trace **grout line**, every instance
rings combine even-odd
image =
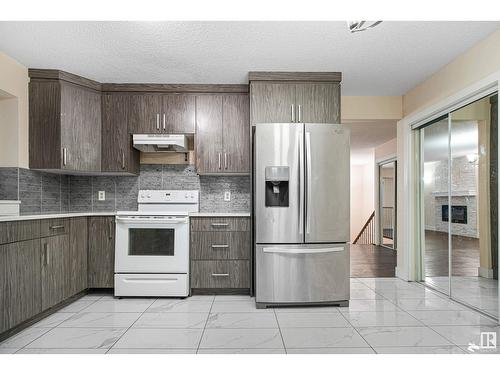
[[[146,311],[148,309],[152,306],[152,304],[158,300],[158,298],[155,298],[147,308],[141,313],[140,314],[136,320],[127,328],[125,330],[118,338],[108,349],[104,354],[107,354],[120,340],[132,327],[143,315]]]
[[[281,329],[278,318],[277,317],[276,310],[277,309],[273,308],[274,317],[275,317],[277,324],[281,339],[285,353],[286,354],[288,354],[286,345],[285,345],[283,337],[281,330]]]
[[[205,331],[208,323],[214,303],[215,303],[216,295],[214,295],[212,301],[208,314],[206,319],[205,324],[203,328],[201,336],[197,346],[195,354],[198,354]]]
[[[374,352],[376,354],[377,354],[376,350],[371,346],[365,338],[351,322],[342,312],[339,308],[340,315],[341,314],[343,317],[348,323],[357,333],[366,343]]]
[[[32,326],[28,327],[24,330],[18,333],[19,334],[30,328],[38,328],[40,329],[49,328],[48,330],[41,335],[35,338],[25,345],[14,352],[15,353],[16,353],[25,348],[32,343],[45,335],[59,326],[59,324],[63,323],[61,321],[57,326],[51,327],[36,327]],[[60,309],[52,314],[43,319],[45,319],[60,311]],[[84,308],[84,309],[98,301],[96,300]],[[79,299],[74,301],[71,304],[78,301]],[[68,319],[70,318],[69,316]]]

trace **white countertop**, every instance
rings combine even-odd
[[[250,213],[248,212],[232,212],[228,213],[228,212],[224,213],[208,212],[193,212],[195,213],[190,213],[189,216],[194,217],[250,217]]]
[[[75,213],[43,214],[26,215],[12,216],[7,215],[3,216],[0,216],[0,222],[10,221],[31,220],[51,219],[60,218],[78,217],[93,216],[115,216],[117,212],[73,212]],[[217,212],[196,212],[194,213],[190,213],[189,216],[196,217],[250,217],[250,212],[215,213]]]
[[[115,212],[80,212],[76,213],[70,213],[48,214],[41,214],[27,215],[11,216],[7,215],[3,216],[0,216],[0,222],[9,221],[32,220],[50,219],[59,218],[79,217],[92,216],[115,216]]]

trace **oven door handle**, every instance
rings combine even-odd
[[[132,218],[122,217],[116,216],[116,220],[121,223],[152,223],[173,224],[184,224],[188,223],[188,218],[173,219],[151,218]]]

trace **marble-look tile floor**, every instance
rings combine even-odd
[[[257,310],[253,298],[246,296],[195,296],[185,299],[153,298],[130,298],[116,299],[110,295],[87,295],[16,335],[0,343],[0,353],[164,353],[208,354],[213,353],[272,353],[276,354],[323,353],[361,354],[376,353],[498,353],[492,349],[478,349],[482,332],[496,332],[500,339],[500,329],[497,322],[454,302],[415,283],[409,283],[393,278],[351,278],[351,299],[349,307],[308,307],[280,308]]]

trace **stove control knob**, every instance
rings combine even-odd
[[[147,198],[151,198],[151,194],[149,194],[148,193]]]

